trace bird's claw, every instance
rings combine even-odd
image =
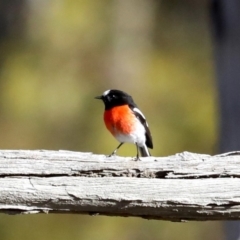
[[[133,158],[133,161],[140,161],[142,160],[138,157],[140,156],[137,156]]]
[[[114,152],[109,155],[107,155],[107,157],[111,157],[116,156],[116,153]]]

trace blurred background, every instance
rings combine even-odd
[[[219,153],[219,119],[218,88],[215,79],[214,40],[218,33],[212,34],[212,25],[218,29],[222,25],[218,21],[212,24],[211,16],[218,16],[215,11],[218,7],[216,1],[198,0],[103,0],[99,1],[85,0],[0,0],[0,149],[40,149],[86,151],[98,154],[110,154],[117,145],[117,141],[106,131],[102,118],[103,104],[93,98],[112,88],[120,89],[132,95],[147,118],[152,132],[154,144],[152,155],[164,156],[186,151],[210,154]],[[221,240],[224,236],[221,222],[201,222],[175,223],[134,218],[98,217],[79,215],[42,215],[10,216],[1,214],[0,219],[0,240],[39,240],[68,239],[101,240],[119,239],[123,240],[168,239],[200,240],[204,239]],[[124,156],[135,156],[135,145],[124,145],[117,154]]]

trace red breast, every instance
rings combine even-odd
[[[114,136],[117,134],[130,134],[135,128],[135,116],[132,112],[128,105],[120,105],[122,106],[117,106],[112,108],[108,110],[105,110],[104,115],[104,121],[107,128]]]

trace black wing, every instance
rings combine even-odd
[[[146,131],[145,136],[146,134],[146,143],[147,147],[153,149],[153,145],[152,138],[149,127],[144,115],[143,114],[137,107],[136,104],[134,104],[130,105],[130,106],[133,111],[135,115],[140,121],[143,125]]]

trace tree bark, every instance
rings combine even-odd
[[[196,154],[186,152],[167,157],[154,157],[142,158],[141,161],[136,161],[131,158],[115,157],[109,158],[103,155],[96,155],[89,153],[62,151],[45,151],[1,150],[0,155],[0,212],[13,214],[24,213],[76,213],[96,215],[121,216],[129,216],[142,217],[148,219],[158,219],[174,221],[197,220],[228,220],[240,218],[240,153],[236,152],[215,156]]]

